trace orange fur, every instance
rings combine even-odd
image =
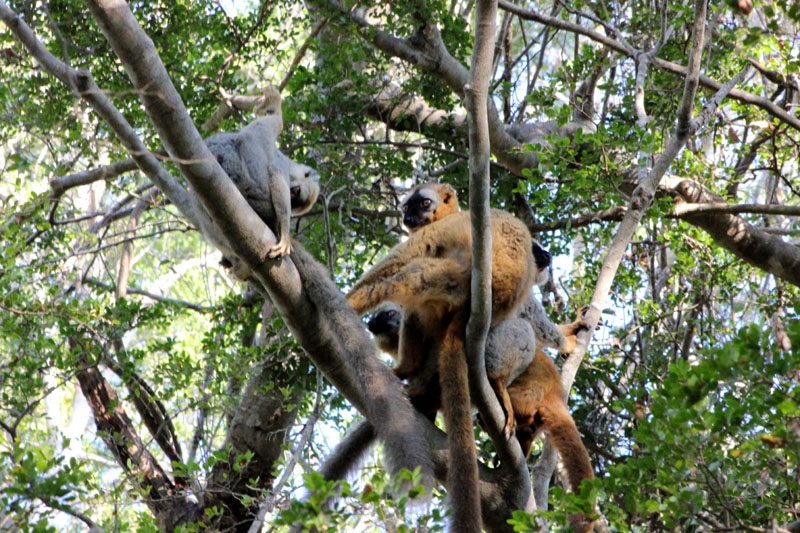
[[[460,211],[456,192],[450,185],[430,182],[415,187],[404,200],[400,206],[403,213],[403,223],[412,233],[424,226],[442,219]]]
[[[544,431],[548,432],[566,468],[571,489],[576,491],[583,480],[594,478],[590,460],[574,421],[567,408],[566,400],[559,373],[552,361],[542,350],[537,348],[533,361],[525,371],[507,388],[517,425],[517,435],[526,458],[529,455],[533,441]],[[571,527],[577,531],[590,531],[592,527],[591,523],[586,523],[585,517],[576,515],[570,518]]]
[[[456,311],[446,327],[444,336],[438,350],[438,359],[441,393],[441,399],[447,432],[449,456],[449,465],[447,479],[450,500],[454,510],[449,529],[456,533],[481,531],[481,506],[478,482],[477,454],[475,449],[467,367],[464,349],[464,341],[468,310],[461,309]]]
[[[472,251],[472,235],[468,212],[462,211],[422,227],[411,235],[408,240],[392,248],[387,256],[364,275],[347,294],[347,300],[360,315],[386,301],[400,305],[407,317],[416,314],[421,324],[438,324],[438,318],[449,312],[466,307],[470,290]],[[492,209],[493,264],[492,269],[492,325],[506,318],[527,295],[539,270],[533,258],[531,237],[523,223],[508,213]],[[420,368],[427,353],[403,349],[403,341],[409,337],[401,333],[398,364],[403,376],[412,374]],[[432,333],[442,337],[441,331]]]
[[[417,228],[407,241],[396,246],[358,281],[347,295],[348,302],[360,315],[388,300],[400,306],[406,316],[400,332],[397,374],[409,378],[409,394],[428,416],[435,416],[438,392],[431,382],[437,371],[447,427],[450,456],[448,487],[454,514],[451,529],[455,531],[480,531],[480,500],[477,478],[477,461],[475,455],[464,340],[470,293],[472,252],[472,231],[468,212],[455,212]],[[524,224],[506,212],[493,210],[491,214],[493,247],[492,286],[492,310],[493,324],[503,321],[525,299],[539,271],[533,252],[531,236]],[[438,353],[438,369],[434,364]]]

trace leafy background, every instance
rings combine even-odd
[[[305,512],[297,501],[303,486],[325,488],[320,478],[306,478],[352,422],[353,412],[337,391],[320,379],[277,315],[217,264],[219,255],[136,169],[53,196],[52,181],[128,158],[111,129],[65,87],[47,74],[7,31],[0,34],[1,169],[0,302],[0,524],[35,531],[85,530],[90,523],[108,530],[155,530],[158,525],[142,494],[97,433],[74,376],[82,367],[99,365],[124,405],[134,405],[138,396],[157,399],[173,423],[182,451],[182,464],[171,464],[133,408],[133,425],[169,472],[189,479],[190,492],[201,490],[217,462],[226,460],[226,435],[251,375],[266,371],[288,410],[298,408],[274,475],[281,483],[258,493],[272,504],[267,517]],[[594,463],[602,513],[615,531],[765,530],[798,520],[798,456],[800,452],[798,287],[748,265],[720,247],[706,232],[674,214],[674,199],[660,195],[629,245],[598,331],[572,391],[570,406]],[[130,2],[131,8],[154,43],[192,117],[202,126],[227,95],[257,94],[266,83],[283,85],[285,129],[279,140],[283,152],[320,170],[323,194],[313,210],[293,225],[295,235],[344,289],[401,236],[398,203],[411,185],[430,178],[450,182],[467,198],[467,144],[460,100],[442,80],[373,46],[374,32],[411,37],[423,21],[435,21],[451,56],[468,65],[473,44],[470,2],[441,2],[344,6],[368,17],[373,26],[362,30],[336,8],[321,2],[244,4],[227,13],[213,1]],[[518,176],[493,163],[493,204],[517,211],[521,199],[531,207],[543,245],[558,255],[555,290],[543,294],[555,321],[565,321],[591,296],[602,256],[616,230],[615,219],[598,215],[589,223],[552,223],[627,205],[631,169],[662,150],[673,130],[684,79],[652,65],[644,85],[649,121],[642,127],[634,113],[636,62],[577,34],[508,16],[508,64],[500,47],[491,90],[506,124],[566,124],[575,119],[575,96],[584,79],[599,72],[590,119],[595,127],[567,139],[554,134],[527,142],[540,163]],[[671,165],[670,175],[699,182],[732,203],[798,207],[798,130],[755,105],[730,98]],[[799,8],[793,1],[763,1],[747,16],[733,2],[712,5],[702,73],[723,83],[753,59],[763,66],[739,88],[777,103],[796,118]],[[75,68],[87,69],[153,151],[162,147],[117,59],[81,2],[60,1],[43,4],[10,2],[54,55]],[[662,10],[673,33],[656,56],[683,65],[688,53],[693,12],[689,3],[583,1],[536,5],[537,11],[604,31],[638,49],[649,50],[662,33]],[[389,495],[390,480],[368,460],[346,501],[326,518],[336,528],[385,529],[441,527],[440,507],[405,525],[406,500]],[[447,115],[439,122],[388,121],[375,111],[382,90],[413,99]],[[797,212],[789,215],[741,214],[752,224],[797,244]],[[127,297],[118,299],[115,291],[125,241],[134,245]],[[553,528],[563,522],[571,500],[556,489],[551,494]],[[249,119],[247,112],[233,114],[218,126],[233,131]],[[132,238],[128,231],[134,205],[146,201]]]

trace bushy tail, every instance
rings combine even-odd
[[[543,424],[560,455],[568,474],[570,489],[574,492],[578,490],[582,481],[594,477],[591,462],[573,419],[569,413],[561,398],[557,398],[554,393],[546,397],[539,411]],[[570,524],[572,529],[579,532],[592,531],[592,523],[587,522],[583,514],[577,514],[570,517]]]
[[[327,457],[321,467],[320,472],[326,480],[343,480],[361,465],[368,451],[375,442],[376,436],[374,427],[367,421],[362,421],[349,432]]]
[[[584,479],[590,479],[594,477],[590,459],[582,441],[574,421],[561,400],[546,398],[539,411],[545,428],[549,433],[554,445],[558,451],[567,470],[571,489],[576,491]]]
[[[453,510],[450,531],[461,533],[480,532],[482,523],[478,482],[478,474],[469,391],[468,371],[464,347],[464,339],[466,324],[465,312],[459,309],[447,329],[439,351],[439,369],[443,408],[448,438],[449,460],[447,480],[448,495]]]

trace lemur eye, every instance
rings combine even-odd
[[[391,310],[387,312],[387,315],[390,317],[394,317],[397,313],[397,311],[393,310]]]
[[[405,212],[407,212],[408,208],[408,205],[403,205],[402,207],[402,211]]]
[[[304,175],[305,179],[306,178],[310,177],[311,172],[310,171],[306,171]]]
[[[428,207],[431,205],[432,201],[429,199],[427,199],[423,201],[423,206],[427,208]]]

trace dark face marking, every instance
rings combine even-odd
[[[303,197],[302,187],[298,185],[290,188],[290,204],[293,209],[305,206],[306,202],[306,198]]]
[[[532,244],[532,251],[536,265],[539,270],[542,270],[550,266],[551,262],[551,254],[547,251],[542,248],[540,244],[534,241]]]
[[[395,309],[389,309],[380,312],[371,318],[367,324],[369,331],[375,335],[386,334],[396,334],[399,330],[401,319],[401,313]]]
[[[434,214],[438,204],[431,198],[422,193],[422,191],[417,191],[403,202],[402,209],[404,214],[403,219],[403,224],[409,229],[413,231],[429,223]]]

